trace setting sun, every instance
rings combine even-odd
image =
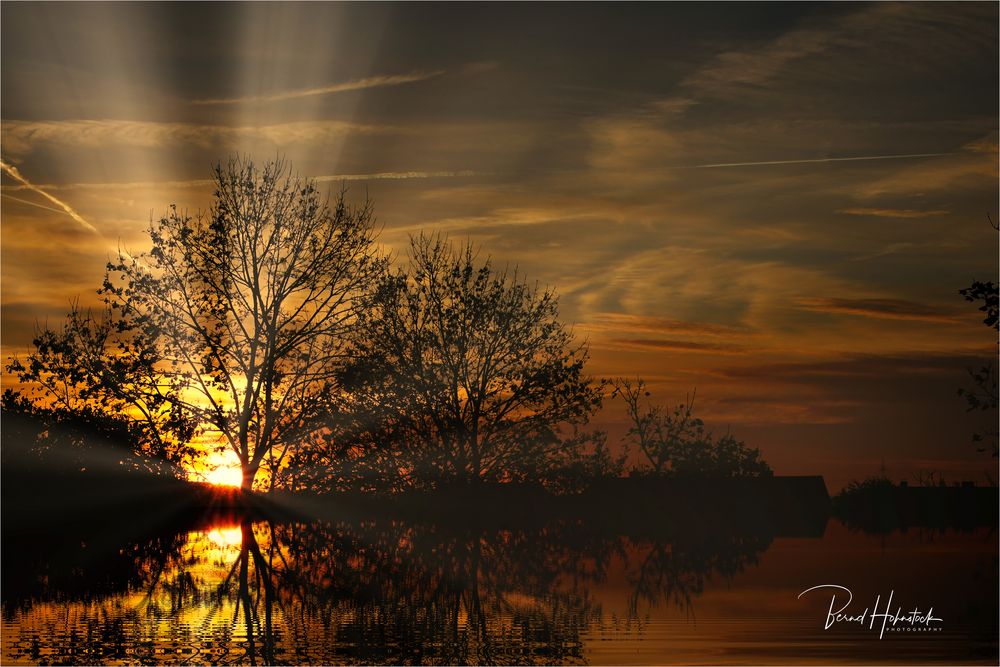
[[[240,487],[242,480],[242,476],[239,462],[234,454],[230,452],[214,453],[206,457],[204,464],[204,469],[191,471],[191,478],[200,481],[219,486]]]
[[[219,468],[203,474],[205,481],[212,485],[238,487],[241,485],[242,477],[239,468]]]

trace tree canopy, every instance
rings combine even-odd
[[[341,373],[352,423],[345,428],[362,447],[354,452],[371,466],[407,485],[435,484],[443,480],[517,480],[542,478],[572,450],[574,459],[579,449],[595,442],[575,432],[601,404],[602,387],[583,372],[588,351],[559,320],[556,294],[528,283],[515,270],[495,268],[489,258],[479,261],[472,245],[457,248],[444,237],[420,235],[411,239],[408,267],[385,273],[359,313],[351,348],[351,361]]]
[[[150,248],[135,255],[122,249],[108,265],[100,291],[104,309],[96,315],[73,308],[61,330],[39,330],[32,353],[7,365],[30,390],[27,398],[11,394],[4,408],[24,411],[29,404],[52,409],[52,423],[96,425],[104,414],[114,418],[105,429],[145,459],[190,466],[199,453],[193,441],[232,452],[241,464],[243,489],[253,489],[262,469],[271,488],[392,490],[485,482],[540,482],[571,491],[594,478],[622,474],[626,454],[613,455],[603,432],[587,429],[610,383],[587,376],[588,345],[560,321],[557,294],[527,281],[516,268],[498,267],[468,243],[457,246],[441,235],[412,236],[405,265],[394,268],[377,249],[372,205],[349,206],[343,192],[331,201],[279,160],[258,167],[248,159],[234,159],[214,168],[215,198],[210,210],[190,215],[174,206],[148,227]],[[649,403],[644,383],[617,382],[616,393],[624,397],[632,424],[628,436],[639,448],[653,474],[769,475],[770,469],[759,454],[729,434],[715,439],[693,413],[693,399],[670,409]]]
[[[13,357],[6,366],[22,385],[19,391],[9,388],[4,393],[3,407],[6,415],[29,419],[34,423],[33,432],[17,443],[18,438],[5,438],[5,448],[34,445],[52,451],[55,458],[74,459],[79,449],[88,443],[112,440],[135,456],[126,457],[141,467],[162,470],[161,462],[167,462],[177,472],[197,454],[188,444],[198,426],[178,398],[179,387],[163,380],[160,370],[163,361],[150,330],[137,326],[130,312],[124,316],[121,310],[107,308],[97,314],[81,310],[75,302],[61,328],[39,328],[32,342],[34,350],[23,360]]]
[[[966,399],[967,410],[979,412],[990,411],[995,412],[1000,404],[1000,391],[998,391],[998,378],[996,366],[992,360],[979,367],[968,371],[973,384],[971,388],[959,388],[958,393]],[[978,309],[984,314],[983,324],[995,331],[1000,331],[1000,285],[990,281],[974,281],[970,286],[959,291],[966,301],[981,304]],[[973,440],[981,452],[990,451],[995,459],[1000,455],[1000,432],[995,424],[973,433]],[[992,228],[997,229],[989,218]]]
[[[727,477],[748,477],[769,476],[773,474],[770,467],[763,459],[758,448],[751,448],[728,433],[717,438],[706,429],[703,421],[694,415],[694,393],[672,409],[652,403],[644,381],[638,378],[635,382],[623,379],[616,382],[615,394],[623,397],[631,424],[627,436],[645,458],[646,470],[655,475]]]
[[[180,431],[170,443],[164,441],[165,425],[194,423],[202,437],[234,452],[241,464],[244,488],[251,489],[262,465],[270,472],[272,484],[293,448],[304,446],[323,427],[349,332],[354,325],[360,296],[379,274],[385,261],[376,253],[372,206],[349,207],[342,192],[331,204],[311,181],[295,177],[280,159],[257,168],[250,159],[233,159],[214,168],[215,200],[209,212],[188,215],[172,205],[166,215],[148,226],[151,249],[134,255],[122,249],[108,266],[101,291],[107,310],[100,319],[73,310],[62,332],[41,331],[26,364],[13,362],[23,381],[34,383],[63,405],[78,400],[107,411],[120,411],[148,424],[149,440],[183,451],[195,430]]]

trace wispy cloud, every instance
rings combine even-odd
[[[594,313],[589,320],[580,324],[589,330],[612,331],[631,331],[664,334],[669,333],[686,335],[717,336],[746,335],[746,328],[679,320],[620,313],[609,313]]]
[[[166,180],[162,181],[94,182],[46,183],[36,185],[50,191],[97,190],[173,189],[204,187],[214,184],[211,179],[193,179],[189,180]],[[8,184],[0,187],[3,192],[23,191],[29,188],[23,185]]]
[[[612,339],[611,343],[631,348],[650,349],[669,351],[698,352],[704,352],[716,354],[742,354],[746,352],[745,348],[735,345],[676,340],[656,339]]]
[[[703,164],[680,168],[700,169],[763,166],[772,166],[801,164],[847,162],[856,161],[868,161],[938,157],[953,154],[951,153],[917,153],[913,154],[903,154],[856,156],[833,158],[821,158],[781,160]]]
[[[843,314],[873,318],[930,322],[952,324],[962,321],[952,313],[920,303],[898,299],[883,299],[875,298],[857,299],[835,298],[804,298],[796,300],[798,305],[807,310],[835,314]]]
[[[681,86],[697,96],[724,99],[745,98],[749,95],[772,96],[775,91],[797,81],[857,81],[859,68],[871,69],[870,63],[879,56],[891,58],[896,69],[923,73],[940,66],[942,62],[962,62],[965,58],[982,56],[989,49],[995,49],[995,11],[986,6],[971,8],[963,12],[947,11],[932,3],[876,3],[861,6],[834,19],[804,24],[767,41],[744,48],[725,51],[716,55],[682,81]],[[939,48],[927,49],[927,43],[934,43]]]
[[[0,168],[12,178],[31,190],[37,193],[59,207],[59,211],[68,215],[86,229],[100,236],[99,231],[87,221],[68,204],[31,183],[21,174],[17,168],[0,159]]]
[[[210,179],[192,179],[190,180],[148,181],[114,182],[82,182],[55,184],[40,184],[36,186],[50,190],[64,191],[75,190],[110,190],[177,189],[207,187],[215,182]],[[456,171],[412,171],[342,174],[328,174],[310,177],[314,182],[327,182],[381,180],[396,180],[475,177],[484,174],[470,170],[458,170]],[[22,184],[0,186],[1,191],[21,191],[34,188]]]
[[[996,138],[986,138],[963,146],[961,150],[953,153],[944,159],[915,162],[882,177],[859,184],[855,193],[856,198],[866,200],[891,195],[905,195],[924,194],[932,192],[949,192],[952,196],[956,191],[987,186],[995,188],[997,176]]]
[[[120,145],[143,148],[172,148],[191,146],[206,149],[229,149],[256,141],[265,141],[281,146],[291,143],[319,143],[341,138],[352,133],[376,133],[401,131],[397,128],[356,124],[338,120],[307,121],[254,126],[233,126],[164,122],[117,120],[69,120],[65,121],[5,121],[2,128],[4,150],[9,154],[22,155],[29,153],[40,144],[105,149],[109,145]]]
[[[888,354],[855,354],[829,359],[813,360],[802,362],[780,362],[766,363],[750,366],[733,366],[720,371],[723,376],[758,381],[790,382],[796,384],[805,384],[813,381],[834,378],[891,378],[903,375],[942,375],[953,376],[955,372],[978,362],[978,357],[957,352],[945,353],[911,351]],[[869,390],[878,391],[877,387],[869,385]]]
[[[828,48],[832,36],[829,31],[817,30],[797,30],[785,34],[761,48],[742,51],[729,51],[720,54],[684,81],[682,86],[709,94],[731,94],[734,89],[743,89],[749,86],[759,86],[772,80],[791,63],[811,55],[821,53]]]
[[[847,209],[839,209],[837,213],[856,216],[908,219],[935,217],[949,214],[948,210],[925,210],[903,209],[863,208],[849,208]]]
[[[391,75],[380,75],[322,86],[285,91],[264,95],[253,95],[225,98],[213,98],[192,100],[192,104],[199,105],[223,105],[281,101],[378,87],[393,86],[422,81],[445,74],[444,69],[427,72],[418,71],[405,74]]]

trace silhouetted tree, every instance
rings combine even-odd
[[[471,244],[457,250],[441,236],[411,238],[409,268],[385,275],[359,315],[350,364],[343,373],[344,385],[350,392],[352,424],[345,427],[349,442],[366,444],[359,455],[376,461],[370,466],[399,478],[401,484],[433,484],[445,478],[469,481],[539,479],[559,461],[575,455],[586,440],[563,435],[562,429],[583,425],[601,403],[602,387],[583,374],[588,352],[559,321],[555,294],[527,284],[516,271],[496,271],[489,259],[479,263]]]
[[[703,475],[725,477],[746,477],[769,476],[773,473],[767,463],[761,458],[759,449],[750,447],[730,434],[716,438],[706,430],[703,421],[693,415],[694,395],[671,409],[649,402],[650,393],[641,378],[634,382],[623,379],[615,383],[615,393],[624,399],[631,424],[627,435],[643,454],[653,475]]]
[[[44,407],[27,399],[23,394],[8,388],[2,396],[3,426],[0,452],[7,488],[13,493],[23,490],[28,497],[36,493],[39,476],[84,472],[106,475],[110,473],[139,472],[176,477],[183,477],[183,469],[179,464],[187,457],[184,446],[167,446],[160,450],[151,445],[142,422],[108,413],[89,404],[73,410],[62,407]],[[28,481],[23,477],[26,473],[32,476]]]
[[[553,456],[541,481],[551,490],[557,493],[578,493],[584,491],[598,480],[622,477],[628,453],[623,449],[614,455],[607,443],[607,435],[604,431],[577,430],[557,456]]]
[[[615,393],[623,397],[632,424],[628,434],[646,458],[654,474],[660,474],[666,471],[670,462],[675,458],[682,446],[691,441],[700,441],[704,434],[703,421],[693,416],[693,397],[688,400],[686,404],[678,404],[671,412],[661,406],[651,404],[648,400],[650,395],[643,380],[638,379],[634,384],[627,380],[619,380],[616,384]]]
[[[12,438],[5,437],[5,446],[28,446],[50,450],[50,464],[58,457],[73,458],[72,451],[83,449],[86,443],[100,440],[114,442],[146,459],[152,467],[165,460],[177,465],[191,458],[193,451],[187,444],[195,429],[191,416],[179,400],[178,387],[162,382],[159,368],[163,361],[152,337],[144,329],[129,322],[130,313],[108,308],[99,317],[74,305],[60,329],[45,328],[38,331],[32,342],[33,350],[23,359],[11,358],[6,368],[22,383],[22,393],[8,389],[2,402],[6,417],[31,418],[39,427],[15,445]]]
[[[970,369],[969,373],[973,383],[972,388],[962,388],[957,392],[966,398],[968,411],[996,411],[998,407],[998,379],[996,367],[992,361],[977,369]],[[975,281],[971,286],[960,291],[967,301],[983,303],[979,308],[985,315],[982,323],[996,331],[1000,330],[1000,287],[991,281],[985,282]],[[978,451],[992,450],[992,456],[997,457],[1000,452],[1000,433],[995,424],[973,434],[973,440],[981,445]]]
[[[983,302],[979,308],[985,315],[983,322],[986,326],[996,329],[1000,328],[1000,286],[990,281],[986,282],[976,281],[970,287],[959,290],[968,302]]]
[[[360,292],[373,281],[381,264],[374,247],[373,213],[369,204],[354,209],[346,204],[343,193],[330,206],[311,181],[296,178],[281,160],[256,166],[248,159],[234,159],[215,168],[215,201],[208,214],[186,215],[172,205],[167,215],[148,227],[152,249],[136,256],[123,251],[108,267],[102,292],[109,306],[146,334],[159,357],[154,384],[169,387],[171,403],[182,407],[240,458],[244,488],[249,489],[263,463],[274,476],[293,447],[305,445],[321,426],[328,399],[335,391],[335,375],[344,351],[344,335],[352,328]]]

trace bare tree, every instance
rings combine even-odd
[[[409,268],[386,276],[360,316],[351,365],[344,374],[357,424],[351,442],[369,441],[368,453],[382,461],[381,471],[401,476],[403,485],[437,482],[449,478],[469,481],[539,479],[556,460],[565,460],[568,448],[579,447],[586,440],[560,431],[584,424],[601,403],[602,387],[583,374],[588,350],[559,322],[556,295],[528,284],[516,272],[496,271],[488,258],[480,264],[471,245],[457,250],[441,236],[411,238]]]
[[[767,463],[761,458],[759,449],[749,447],[729,433],[717,438],[705,429],[704,422],[693,415],[694,392],[671,410],[652,403],[644,381],[639,378],[634,382],[624,379],[615,382],[615,393],[624,399],[628,415],[632,423],[627,435],[645,456],[649,469],[655,475],[741,477],[771,476],[772,472]]]
[[[614,393],[623,397],[632,424],[628,434],[646,458],[654,474],[662,474],[668,470],[668,465],[681,454],[680,450],[688,441],[701,439],[704,434],[703,421],[693,416],[694,396],[689,397],[686,402],[678,405],[671,411],[649,402],[650,393],[641,377],[633,383],[626,379],[617,380]]]
[[[171,385],[173,399],[240,458],[244,489],[251,489],[263,464],[275,478],[289,452],[321,427],[328,399],[335,390],[335,373],[342,359],[345,335],[354,324],[359,294],[375,278],[383,262],[375,255],[372,207],[367,203],[355,209],[346,204],[343,191],[332,204],[321,196],[313,182],[293,177],[289,167],[280,160],[257,167],[248,159],[234,159],[215,168],[215,202],[208,214],[185,215],[172,205],[167,215],[149,227],[152,250],[135,256],[123,251],[108,267],[102,292],[110,307],[126,315],[127,326],[147,331],[158,349],[160,381]]]

